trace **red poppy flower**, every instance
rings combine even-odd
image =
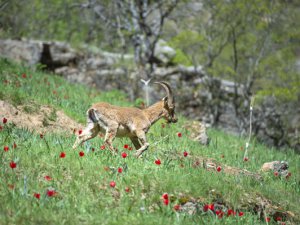
[[[56,195],[58,193],[54,190],[47,190],[47,195],[48,197],[52,197]]]
[[[286,179],[290,177],[292,174],[291,172],[288,172],[287,176],[286,174]]]
[[[188,156],[188,152],[184,151],[183,156],[186,157]]]
[[[213,212],[214,210],[214,204],[213,203],[208,205],[208,209],[212,210]]]
[[[10,162],[10,167],[13,169],[15,169],[17,165],[18,164],[13,161]]]
[[[237,214],[241,217],[245,214],[242,212],[240,212]]]
[[[99,148],[102,150],[106,149],[105,148],[105,145],[103,145]]]
[[[235,210],[229,209],[227,212],[227,216],[233,215],[237,214],[233,211]]]
[[[84,156],[84,152],[82,151],[80,151],[79,154],[80,157],[83,157]]]
[[[40,138],[43,139],[44,135],[42,134],[40,134]]]
[[[177,135],[179,138],[182,137],[182,133],[178,132]]]
[[[277,217],[276,220],[277,221],[282,221],[282,218],[281,217]]]
[[[181,205],[175,204],[177,205],[173,205],[175,206],[173,207],[175,211],[179,211],[181,207],[179,206]]]
[[[223,169],[219,166],[217,168],[218,173],[219,172]]]
[[[131,151],[132,149],[132,147],[130,147],[127,149]]]
[[[122,173],[123,171],[123,170],[120,166],[118,169],[118,173]]]
[[[7,123],[7,119],[4,117],[2,121],[3,121],[3,124],[6,124]]]
[[[217,210],[216,213],[216,215],[219,217],[217,218],[222,218],[224,214],[225,213],[221,210]]]
[[[110,187],[114,188],[116,186],[116,182],[112,181],[110,183]]]
[[[127,153],[124,152],[121,154],[122,158],[126,158],[127,157]]]
[[[17,145],[14,141],[13,147],[14,149],[17,148]]]
[[[130,188],[128,187],[126,187],[125,190],[125,192],[128,192],[126,193],[130,192]]]
[[[82,130],[80,129],[78,132],[79,136],[80,135],[82,134]]]
[[[127,145],[126,143],[123,147],[125,148],[123,149],[128,149],[129,147],[128,143]]]
[[[245,161],[245,162],[249,160],[248,157],[244,157],[243,161]]]
[[[169,203],[169,199],[163,199],[163,201],[164,205],[168,205]]]
[[[274,177],[275,175],[277,177],[279,174],[276,170],[274,173]]]
[[[40,194],[38,193],[34,193],[34,197],[38,199],[40,199]]]
[[[158,159],[156,160],[155,161],[156,166],[157,165],[161,165],[161,161],[162,160]]]
[[[61,152],[60,154],[60,158],[65,158],[66,154],[65,152]]]
[[[266,217],[265,221],[266,219],[266,222],[270,222],[271,218],[270,217]]]
[[[203,211],[206,212],[208,211],[209,207],[207,204],[203,206]]]
[[[169,198],[168,193],[164,193],[162,196],[163,199],[168,199]]]
[[[8,146],[4,146],[4,150],[5,152],[9,151],[9,147]]]
[[[48,181],[51,181],[53,179],[49,176],[47,175],[43,177],[45,178],[44,179]]]
[[[28,76],[25,74],[26,73],[22,74],[22,78],[26,78]]]

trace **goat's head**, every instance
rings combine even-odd
[[[162,99],[164,102],[164,113],[163,117],[167,120],[168,123],[176,123],[178,120],[175,114],[175,102],[173,94],[171,88],[168,83],[164,82],[154,82],[157,84],[161,84],[159,85],[163,86],[167,93],[167,96]]]

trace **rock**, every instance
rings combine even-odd
[[[22,62],[24,62],[30,65],[34,65],[40,63],[43,50],[43,46],[42,42],[22,41],[17,40],[13,40],[7,39],[9,40],[0,40],[0,57],[11,59],[21,63]]]
[[[201,144],[204,145],[208,145],[210,141],[210,139],[207,134],[206,129],[206,128],[205,124],[198,121],[191,121],[193,122],[189,122],[184,125],[185,128],[190,131],[190,138],[195,141],[197,141]]]
[[[154,53],[154,57],[160,62],[165,65],[169,64],[172,61],[176,54],[176,52],[173,48],[169,47],[165,41],[161,39],[157,42],[157,43],[155,47]]]
[[[288,163],[285,161],[272,161],[274,162],[270,162],[264,163],[261,169],[261,171],[267,172],[268,171],[273,171],[274,173],[276,172],[278,176],[285,176],[283,177],[289,176],[288,167],[289,169]]]

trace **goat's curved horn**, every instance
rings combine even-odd
[[[174,99],[174,98],[171,88],[169,84],[165,82],[154,82],[155,84],[159,84],[163,86],[167,93],[168,101],[168,103],[169,107],[173,107],[175,102]]]

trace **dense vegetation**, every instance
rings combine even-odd
[[[271,203],[280,207],[282,211],[291,211],[294,215],[295,223],[299,222],[300,170],[300,158],[291,150],[282,153],[251,141],[248,161],[243,161],[245,140],[225,134],[213,129],[208,130],[212,140],[210,146],[202,146],[188,138],[189,132],[182,127],[186,120],[182,117],[176,125],[162,126],[163,121],[158,121],[148,134],[150,147],[141,160],[133,157],[134,150],[130,150],[131,144],[128,139],[117,139],[114,144],[119,150],[119,155],[113,156],[107,149],[101,150],[103,139],[96,138],[77,150],[70,150],[76,135],[47,133],[43,136],[15,126],[9,121],[1,119],[0,142],[1,151],[0,172],[0,224],[34,224],[38,223],[57,224],[203,224],[265,224],[265,217],[270,219],[269,224],[276,224],[279,219],[286,223],[286,218],[267,214],[259,218],[251,204],[258,198],[270,199]],[[16,104],[48,104],[65,112],[78,121],[83,122],[86,108],[93,102],[102,100],[120,105],[129,104],[122,93],[116,92],[104,93],[78,85],[69,84],[59,77],[36,71],[2,60],[0,60],[0,99]],[[262,174],[264,180],[258,180],[244,175],[232,176],[223,170],[225,164],[257,172],[263,163],[274,160],[285,160],[289,162],[291,175],[288,179],[275,176],[273,172]],[[215,158],[220,164],[220,170],[208,170],[197,164],[198,157]],[[184,204],[189,201],[199,202],[198,214],[193,215],[183,212]],[[221,210],[216,208],[212,210],[212,204],[222,206]],[[124,152],[128,155],[125,159],[121,156]],[[29,113],[39,113],[37,109]]]

